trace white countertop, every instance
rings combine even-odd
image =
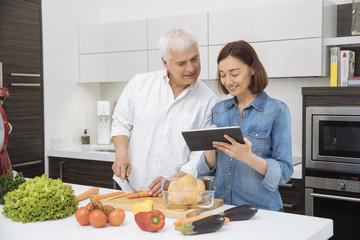
[[[114,162],[115,158],[115,152],[111,152],[111,150],[114,150],[114,146],[112,144],[110,145],[82,145],[78,146],[64,147],[53,149],[47,149],[47,155],[50,157],[56,157],[69,158],[89,160],[107,161]]]
[[[89,160],[108,161],[113,162],[115,159],[115,153],[107,150],[114,150],[114,146],[112,145],[85,145],[69,147],[65,147],[56,149],[47,149],[47,155],[50,157],[56,157],[69,158]],[[298,179],[302,179],[302,167],[301,163],[294,165],[294,172],[292,178]],[[293,157],[296,158],[298,162],[298,157]]]
[[[102,239],[173,239],[231,239],[274,239],[278,240],[285,239],[299,239],[318,240],[330,238],[333,234],[333,221],[330,219],[278,212],[259,210],[257,214],[249,220],[232,222],[228,223],[217,232],[205,234],[189,236],[185,236],[174,229],[173,223],[176,219],[166,218],[166,223],[164,228],[157,233],[144,232],[138,227],[131,212],[126,211],[126,216],[123,224],[117,227],[107,225],[102,228],[96,228],[92,226],[80,226],[73,215],[63,219],[49,221],[29,223],[12,222],[12,220],[0,213],[0,235],[2,240],[9,240],[24,239],[28,240],[49,239],[55,240],[56,239],[85,239],[89,240],[93,239],[97,240]],[[88,189],[90,187],[73,184],[72,185],[76,195]],[[227,204],[210,212],[217,213],[231,207]],[[100,188],[99,194],[107,193],[115,190]],[[79,206],[85,206],[89,201],[85,200],[80,202]],[[3,205],[0,205],[0,209],[2,210]]]

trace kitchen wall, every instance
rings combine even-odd
[[[112,110],[126,83],[78,83],[79,75],[78,36],[78,24],[103,23],[162,17],[200,12],[211,11],[285,2],[290,0],[195,0],[170,1],[166,0],[135,0],[129,1],[107,0],[42,0],[43,18],[44,81],[45,115],[45,148],[50,148],[50,139],[59,139],[63,146],[79,145],[82,132],[84,128],[88,129],[91,136],[91,143],[96,143],[96,101],[101,100],[110,100]],[[287,79],[271,79],[267,91],[272,96],[282,100],[288,104],[292,115],[293,156],[301,156],[301,103],[301,87],[308,86],[329,86],[329,78],[295,78]],[[214,92],[218,93],[216,81],[204,81]],[[349,0],[339,0],[336,2],[349,2]],[[223,99],[227,96],[219,96]]]
[[[80,137],[84,128],[88,128],[91,135],[96,131],[96,101],[100,99],[100,84],[78,84],[79,72],[78,39],[77,35],[79,23],[84,22],[91,23],[99,21],[99,13],[97,5],[91,3],[78,0],[42,0],[43,39],[44,88],[45,141],[45,149],[49,148],[51,140],[55,140],[62,145],[65,146],[80,144]],[[47,169],[47,160],[45,164],[45,169]]]

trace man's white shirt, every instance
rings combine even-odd
[[[202,152],[190,152],[181,133],[182,130],[197,129],[207,128],[210,124],[211,110],[217,101],[216,95],[200,80],[189,86],[175,99],[167,76],[166,69],[161,71],[141,74],[136,75],[126,86],[123,91],[114,110],[111,134],[111,136],[124,135],[129,136],[129,143],[128,150],[130,162],[132,168],[129,178],[135,188],[140,189],[146,189],[151,182],[158,176],[169,177],[180,171],[197,176],[196,167]],[[114,178],[124,191],[132,191],[126,183],[122,183],[120,179],[114,175]]]

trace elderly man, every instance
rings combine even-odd
[[[135,189],[148,189],[152,196],[161,196],[161,182],[164,177],[180,177],[186,174],[197,175],[196,167],[202,152],[190,152],[181,134],[182,130],[205,128],[209,126],[211,110],[217,100],[215,94],[202,82],[198,78],[201,69],[200,58],[197,41],[186,29],[173,29],[162,36],[159,42],[161,57],[165,70],[136,75],[126,86],[118,101],[114,111],[111,135],[113,140],[116,152],[116,159],[112,167],[115,174],[114,178],[124,191],[131,190],[124,180],[127,175]]]

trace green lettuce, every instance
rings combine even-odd
[[[53,220],[67,217],[75,213],[77,209],[78,203],[73,190],[67,186],[64,185],[60,179],[55,180],[47,177],[44,173],[41,177],[35,177],[34,179],[28,180],[24,183],[20,185],[18,189],[8,193],[4,196],[5,202],[2,214],[10,218],[14,221],[25,223],[30,222],[38,221]]]

